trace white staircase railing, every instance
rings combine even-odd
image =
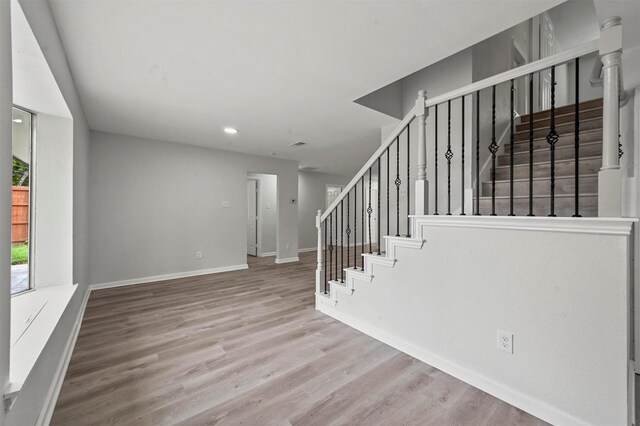
[[[582,111],[579,95],[579,59],[598,51],[603,65],[602,135],[602,163],[598,175],[597,215],[620,218],[622,202],[618,123],[621,92],[621,61],[622,43],[620,18],[612,18],[602,25],[599,39],[429,99],[423,90],[419,91],[416,104],[364,165],[324,213],[319,211],[317,216],[318,242],[317,294],[325,294],[330,281],[344,282],[344,268],[360,269],[358,252],[374,254],[373,246],[375,241],[377,255],[381,255],[381,236],[392,234],[391,229],[395,228],[395,237],[400,236],[401,227],[400,216],[439,214],[438,200],[447,201],[447,215],[451,215],[451,169],[453,158],[461,162],[461,214],[465,214],[465,204],[470,205],[473,192],[472,172],[475,162],[465,160],[465,147],[475,155],[476,191],[474,214],[480,215],[480,191],[479,160],[481,151],[480,120],[480,99],[489,99],[485,93],[491,91],[491,137],[487,148],[490,154],[492,179],[491,216],[496,215],[496,158],[499,147],[496,141],[496,86],[511,85],[510,112],[514,106],[514,82],[524,79],[529,86],[528,131],[516,131],[513,115],[510,120],[509,206],[508,215],[515,215],[514,199],[518,198],[523,206],[528,202],[528,215],[541,214],[534,193],[534,143],[547,140],[550,159],[543,168],[550,182],[549,195],[544,195],[550,217],[556,215],[555,204],[555,149],[558,141],[575,149],[574,157],[567,160],[574,168],[575,194],[562,194],[563,200],[574,198],[575,216],[580,217],[579,209],[582,196],[579,192],[580,168],[583,161],[580,152],[581,123],[587,123],[579,117]],[[555,85],[555,68],[566,63],[575,63],[575,102],[560,110],[563,117],[571,115],[571,129],[565,124],[556,124]],[[550,69],[552,78],[550,87],[552,103],[548,130],[534,127],[533,113],[534,75]],[[515,142],[522,148],[528,143],[529,163],[517,165],[523,169],[528,164],[529,196],[514,196],[514,154]],[[451,143],[451,110],[453,101],[460,105],[462,118],[462,155],[454,153]],[[434,141],[427,146],[427,119],[431,110],[436,117]],[[446,198],[438,195],[438,176],[445,177],[445,170],[438,171],[438,160],[445,162],[446,172]],[[417,159],[411,164],[411,126],[416,118]],[[436,181],[431,184],[427,178],[427,147],[434,148],[432,175]],[[465,140],[465,118],[476,130],[475,141]],[[446,132],[438,129],[438,110],[447,110]],[[405,136],[406,173],[400,171],[400,154],[404,147]],[[438,136],[446,141],[446,150],[438,154]],[[406,192],[406,206],[400,204],[401,188]],[[410,171],[415,166],[416,180],[410,183]],[[391,173],[393,153],[395,156],[395,176]],[[409,237],[412,231],[407,223],[405,236]],[[396,216],[394,227],[390,226],[390,217]],[[382,230],[382,223],[386,218],[386,230]],[[395,198],[395,206],[391,207],[390,200]],[[395,185],[395,196],[389,189]],[[411,191],[414,195],[411,212]],[[566,144],[570,137],[574,145]],[[387,184],[384,197],[383,182]],[[430,192],[434,204],[430,206]],[[381,204],[384,198],[386,211]]]

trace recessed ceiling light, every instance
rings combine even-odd
[[[13,122],[16,123],[22,123],[22,119],[16,118],[18,119],[13,119]]]
[[[224,130],[225,133],[230,134],[237,134],[238,132],[238,130],[234,128],[229,127],[225,127]]]

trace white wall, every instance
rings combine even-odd
[[[210,149],[98,132],[91,132],[91,174],[91,218],[90,279],[92,283],[105,283],[178,273],[185,273],[246,264],[246,181],[248,172],[257,172],[277,175],[279,200],[277,259],[296,258],[298,242],[297,162]],[[202,259],[196,259],[195,251],[202,251]],[[229,201],[230,208],[223,207],[223,201]]]
[[[299,233],[299,244],[300,249],[309,249],[317,247],[317,232],[315,219],[318,210],[326,211],[326,185],[347,185],[351,178],[335,175],[315,172],[299,171],[298,179],[299,209],[298,213]]]
[[[35,288],[40,288],[58,285],[68,285],[73,283],[73,119],[58,117],[38,113],[36,123],[37,145],[35,151],[35,179],[31,180],[35,183],[35,205],[34,244]]]
[[[12,63],[11,40],[11,22],[9,2],[3,1],[0,4],[0,160],[0,189],[0,248],[0,253],[10,253],[11,248],[11,193],[9,189],[11,185],[12,167],[11,157],[12,151],[11,141],[12,129]],[[0,256],[0,388],[5,389],[8,383],[9,377],[10,345],[6,343],[10,342],[10,303],[11,261],[8,255]],[[0,408],[0,424],[5,424],[5,411]]]
[[[277,176],[273,175],[254,173],[249,173],[248,178],[258,179],[258,197],[257,201],[258,209],[258,256],[271,255],[275,255],[277,244],[277,221],[278,217],[277,206]]]
[[[58,368],[87,287],[88,215],[87,209],[88,153],[88,129],[67,62],[48,4],[45,0],[20,1],[21,6],[41,48],[57,84],[74,118],[73,132],[73,279],[79,287],[47,343],[10,412],[5,415],[4,423],[10,425],[27,425],[36,423]],[[4,318],[10,310],[4,308],[5,298],[4,283],[10,281],[8,277],[3,282],[3,292],[0,296],[2,319],[0,323],[3,331],[10,323]],[[0,71],[0,88],[11,88],[10,77]],[[11,63],[8,53],[0,47],[1,63],[3,68]],[[0,232],[0,242],[4,245],[9,237],[4,235],[6,231],[4,223]],[[0,46],[10,39],[3,34],[0,38]],[[4,10],[9,2],[0,2],[0,11]],[[2,120],[12,115],[8,112],[1,114]],[[10,27],[3,22],[0,28],[4,31]],[[0,354],[0,369],[5,361]],[[12,98],[3,94],[0,98],[4,100]],[[0,339],[5,337],[0,331]],[[9,142],[11,138],[2,138]],[[4,352],[5,345],[0,345]],[[0,262],[5,262],[4,257]]]
[[[630,252],[627,233],[632,226],[623,223],[615,231],[606,224],[599,228],[597,219],[586,224],[595,226],[571,226],[568,232],[539,228],[553,222],[563,229],[568,221],[541,218],[528,229],[504,229],[499,219],[483,218],[479,225],[468,224],[481,219],[457,218],[449,224],[442,218],[427,218],[421,237],[427,240],[422,250],[399,247],[396,253],[398,261],[393,268],[375,265],[373,282],[357,281],[353,295],[339,293],[336,306],[321,304],[323,311],[441,369],[530,412],[553,424],[627,425],[627,379],[630,342]],[[497,350],[497,330],[513,333],[514,353],[510,354]]]

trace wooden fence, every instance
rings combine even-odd
[[[29,187],[12,186],[12,243],[23,243],[28,240],[29,230]]]

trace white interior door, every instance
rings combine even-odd
[[[247,182],[247,204],[248,208],[247,221],[247,254],[253,256],[257,256],[257,189],[258,191],[257,180],[249,179]]]

